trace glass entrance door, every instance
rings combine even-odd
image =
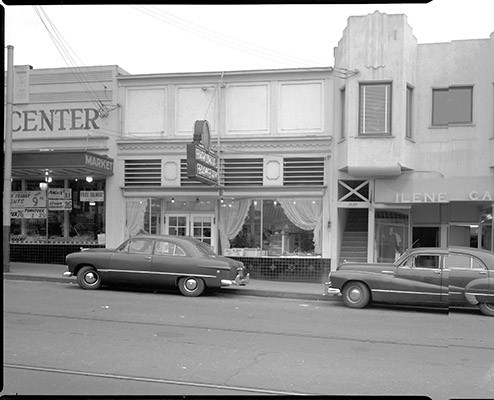
[[[164,233],[169,235],[186,236],[191,236],[208,244],[214,248],[214,214],[190,214],[166,214],[164,217]]]

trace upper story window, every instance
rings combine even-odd
[[[446,88],[433,89],[432,93],[433,97],[432,120],[432,126],[446,126],[450,124],[471,124],[473,121],[473,86],[458,86]]]
[[[370,84],[360,84],[360,97],[359,120],[359,135],[389,135],[391,132],[391,83],[372,83]]]
[[[406,138],[410,139],[412,138],[413,120],[413,87],[409,86],[407,86],[406,99],[406,130],[405,135],[406,133]]]

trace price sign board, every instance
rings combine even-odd
[[[49,210],[53,211],[60,210],[72,210],[72,200],[63,200],[53,199],[49,198],[48,205],[49,203]]]
[[[15,191],[11,192],[11,208],[17,209],[30,208],[35,208],[46,207],[46,192],[39,190],[41,191]]]
[[[53,199],[62,200],[67,200],[72,199],[72,190],[70,189],[56,188],[49,188],[48,191],[48,197],[51,201]]]
[[[46,219],[46,208],[26,208],[24,209],[12,209],[11,212],[11,218],[36,219]]]

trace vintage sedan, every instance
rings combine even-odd
[[[342,263],[335,271],[331,271],[325,284],[324,294],[341,296],[344,304],[352,308],[363,308],[371,302],[407,305],[429,305],[447,308],[451,306],[477,305],[483,314],[494,317],[494,252],[465,247],[451,247],[449,248],[414,248],[407,251],[395,263]]]
[[[76,276],[79,286],[84,289],[98,289],[101,285],[113,283],[172,286],[178,287],[182,295],[194,297],[201,295],[206,288],[213,289],[231,285],[247,285],[250,275],[246,273],[243,263],[229,258],[218,255],[211,250],[210,246],[194,238],[178,236],[139,235],[130,238],[115,249],[83,249],[79,252],[68,254],[66,260],[68,267],[63,276],[67,277]]]

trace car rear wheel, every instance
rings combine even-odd
[[[179,289],[183,296],[196,297],[200,295],[204,292],[205,286],[204,282],[201,278],[191,277],[180,278],[178,285]]]
[[[94,290],[99,288],[101,285],[101,279],[99,273],[92,267],[88,266],[84,266],[78,271],[77,276],[77,281],[80,287],[84,289]]]
[[[485,315],[490,316],[494,316],[494,303],[480,303],[479,306],[481,312]]]
[[[370,301],[370,293],[368,287],[364,284],[360,282],[349,282],[344,286],[342,294],[343,301],[346,306],[352,308],[364,308]]]

